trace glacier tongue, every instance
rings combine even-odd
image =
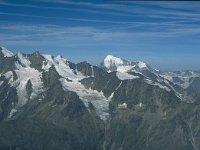
[[[8,118],[12,118],[13,114],[16,113],[19,108],[23,106],[28,102],[29,98],[28,94],[27,93],[27,84],[30,79],[32,86],[32,92],[30,96],[30,100],[34,98],[43,91],[43,84],[41,80],[42,76],[42,73],[35,69],[30,67],[31,62],[29,61],[27,57],[25,57],[20,53],[17,54],[18,59],[15,63],[15,67],[16,69],[14,70],[17,76],[17,78],[18,79],[14,80],[14,76],[12,71],[9,71],[4,74],[3,74],[9,81],[10,86],[16,87],[18,99],[18,102],[16,106],[12,108]]]
[[[18,86],[17,87],[17,92],[19,101],[18,102],[18,106],[20,107],[27,103],[28,100],[26,88],[27,82],[30,80],[32,84],[33,92],[31,95],[31,98],[33,98],[38,95],[38,94],[42,92],[43,84],[41,80],[42,76],[42,73],[35,69],[30,67],[25,67],[21,66],[17,61],[16,63],[16,67],[17,69],[15,71],[17,75],[18,78],[15,82],[14,80],[14,85]],[[27,61],[28,60],[24,61],[27,62]]]
[[[68,91],[69,90],[74,92],[78,95],[85,105],[87,108],[90,101],[94,106],[98,115],[99,115],[102,120],[107,120],[109,116],[108,109],[109,111],[109,100],[104,96],[102,92],[99,92],[95,90],[87,89],[79,82],[81,79],[86,78],[88,78],[85,76],[80,72],[76,70],[76,74],[75,74],[73,69],[70,68],[68,63],[66,59],[65,59],[60,56],[53,58],[49,55],[43,55],[45,58],[47,62],[47,63],[45,66],[43,63],[43,68],[46,72],[52,65],[54,65],[56,70],[58,73],[62,78],[60,78],[60,81],[62,85],[64,90]],[[92,73],[92,76],[94,76],[94,73]],[[66,79],[70,79],[72,81],[70,81]],[[92,70],[93,72],[93,67]]]
[[[87,108],[90,101],[94,106],[98,115],[99,115],[102,120],[106,121],[109,117],[109,112],[108,114],[109,108],[109,101],[104,95],[102,92],[99,92],[95,90],[90,89],[86,89],[78,80],[73,80],[72,82],[65,80],[67,79],[61,78],[60,81],[62,85],[64,90],[68,90],[76,92],[77,94],[83,102]]]

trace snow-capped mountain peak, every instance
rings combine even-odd
[[[8,50],[4,47],[0,47],[2,54],[3,52],[4,57],[12,57],[14,54],[10,51]]]
[[[116,57],[111,55],[107,55],[106,57],[101,64],[102,68],[106,69],[108,71],[106,72],[111,72],[115,71],[123,73],[132,73],[130,72],[138,73],[146,77],[151,78],[155,78],[153,79],[159,78],[159,71],[151,67],[147,64],[141,61],[130,61]]]
[[[116,57],[112,55],[107,55],[105,59],[103,61],[102,66],[107,69],[108,72],[117,71],[122,72],[126,72],[133,68],[134,66],[133,67],[132,62]]]
[[[141,68],[146,68],[147,67],[146,63],[139,61],[138,63],[138,67]]]
[[[129,61],[109,55],[104,59],[102,68],[90,64],[86,62],[74,63],[69,61],[61,56],[55,56],[41,54],[38,52],[31,54],[18,53],[12,57],[5,57],[8,53],[4,51],[5,56],[0,47],[0,132],[3,136],[0,139],[0,149],[15,149],[16,143],[20,143],[16,148],[23,149],[26,147],[33,149],[65,149],[71,150],[78,149],[115,149],[124,148],[128,150],[135,149],[145,149],[147,144],[152,149],[159,149],[160,141],[154,143],[155,135],[162,137],[161,142],[166,140],[168,145],[169,137],[165,138],[161,129],[165,128],[167,134],[172,131],[171,128],[173,125],[173,136],[170,137],[171,141],[181,141],[183,134],[186,138],[182,139],[187,143],[182,145],[176,150],[181,150],[186,147],[195,150],[199,149],[198,137],[192,135],[193,129],[198,131],[200,123],[198,116],[200,108],[200,72],[191,71],[183,72],[163,72],[157,71],[144,62],[138,61]],[[115,145],[119,140],[128,138],[132,137],[133,141],[128,140],[124,145]],[[135,142],[135,139],[140,138],[141,139],[148,134],[148,139],[144,144],[144,140]],[[177,124],[174,129],[174,121],[178,119]],[[46,147],[46,143],[53,143],[52,145]],[[128,149],[126,145],[130,145],[136,143]],[[174,145],[170,145],[169,149],[173,149]],[[90,145],[91,139],[94,139],[92,145]],[[135,130],[140,131],[135,135]],[[187,117],[181,116],[186,113]],[[106,145],[113,145],[111,148]],[[139,144],[139,148],[134,146]],[[112,129],[107,128],[110,125]],[[120,135],[114,137],[111,135]],[[145,131],[142,127],[146,127]],[[83,139],[80,135],[84,135]],[[46,137],[43,142],[43,137]]]
[[[120,58],[110,55],[107,55],[105,59],[104,58],[104,63],[105,67],[110,68],[108,67],[123,65],[124,63],[124,61]]]
[[[102,65],[103,63],[103,65],[109,72],[113,71],[126,72],[131,71],[135,71],[140,72],[142,70],[147,70],[151,68],[145,63],[141,61],[130,61],[119,58],[111,55],[107,55],[105,59],[104,58]]]

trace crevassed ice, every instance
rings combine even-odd
[[[38,94],[42,92],[43,84],[41,80],[42,76],[42,73],[35,69],[28,66],[29,67],[22,67],[17,61],[15,64],[17,69],[15,71],[17,75],[18,78],[17,79],[14,83],[17,87],[17,92],[19,101],[18,102],[18,106],[22,106],[27,103],[28,99],[27,98],[27,94],[26,87],[28,80],[30,80],[32,84],[33,92],[31,95],[31,98],[33,98],[38,95]]]
[[[43,88],[41,79],[42,75],[39,71],[35,69],[30,67],[30,61],[20,53],[18,53],[17,56],[19,60],[19,63],[17,60],[15,63],[15,67],[16,67],[15,71],[17,76],[17,80],[15,81],[12,80],[11,86],[16,86],[16,87],[18,98],[18,103],[17,107],[20,107],[27,103],[28,99],[26,88],[26,87],[28,80],[30,80],[32,84],[33,92],[31,95],[31,98],[33,98],[41,92],[43,91],[41,89]],[[12,72],[8,72],[4,75],[8,77],[11,76]]]
[[[72,82],[65,80],[67,79],[61,78],[60,81],[64,89],[64,90],[68,90],[76,92],[77,94],[83,102],[87,108],[88,106],[88,102],[91,102],[93,104],[96,109],[97,114],[99,115],[101,119],[105,121],[106,120],[109,118],[109,112],[108,114],[109,106],[109,100],[106,98],[102,92],[99,92],[95,90],[90,89],[86,89],[81,83],[77,81],[72,81]]]
[[[58,56],[54,58],[53,59],[51,55],[43,55],[47,61],[46,63],[48,64],[44,65],[43,64],[43,69],[46,70],[47,70],[52,66],[50,65],[54,65],[59,75],[63,77],[63,78],[60,79],[60,81],[62,85],[64,90],[68,91],[68,90],[76,92],[87,108],[88,106],[88,102],[91,102],[94,106],[96,109],[97,114],[99,115],[102,120],[106,120],[109,116],[108,109],[109,102],[107,98],[104,96],[102,92],[99,92],[95,90],[87,89],[78,81],[82,79],[87,77],[83,75],[78,71],[76,71],[76,75],[74,72],[69,66],[66,59],[65,59],[60,56]],[[72,81],[67,81],[66,79],[70,79]]]

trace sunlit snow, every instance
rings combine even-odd
[[[138,63],[138,67],[141,68],[146,68],[148,66],[143,62],[139,61]]]
[[[8,118],[11,118],[14,114],[15,113],[17,112],[17,109],[13,109],[15,108],[11,109],[10,113],[9,114]]]
[[[72,82],[65,80],[67,79],[61,78],[60,80],[62,85],[65,90],[68,90],[76,92],[77,94],[83,102],[87,108],[88,106],[88,102],[91,102],[94,106],[96,109],[97,113],[100,117],[102,120],[106,120],[109,116],[108,109],[109,111],[108,105],[109,107],[109,101],[104,95],[102,92],[99,92],[95,90],[90,89],[86,89],[81,83],[77,81],[72,81]]]
[[[114,65],[122,65],[123,64],[123,60],[119,58],[115,57],[111,55],[106,55],[108,56],[104,59],[104,63],[105,67],[107,67],[108,68],[113,66]]]
[[[3,83],[3,81],[0,81],[0,87]]]
[[[116,75],[120,80],[133,79],[140,78],[137,76],[135,76],[127,73],[117,72]]]
[[[4,47],[0,47],[3,49],[1,50],[4,55],[4,57],[12,57],[14,54],[8,50]]]
[[[27,95],[26,87],[28,80],[30,80],[32,84],[33,92],[31,95],[31,98],[33,98],[39,94],[41,91],[42,93],[43,84],[41,80],[42,74],[37,70],[33,68],[29,67],[22,67],[17,61],[16,63],[16,67],[17,69],[15,71],[17,75],[18,78],[17,79],[14,83],[16,86],[17,84],[17,92],[19,100],[18,102],[18,106],[22,106],[27,103],[28,100]]]
[[[144,80],[147,81],[145,82],[151,85],[158,86],[158,87],[163,89],[169,92],[170,91],[171,91],[168,87],[161,84],[157,82],[153,82],[152,80],[148,79]]]
[[[118,104],[118,108],[126,109],[127,108],[127,104],[125,103],[121,103],[123,104]]]
[[[51,55],[42,55],[46,58],[47,62],[47,65],[43,65],[43,69],[46,71],[53,65],[55,66],[56,70],[60,76],[65,77],[63,78],[67,78],[72,80],[73,79],[79,79],[77,80],[85,78],[85,76],[83,76],[80,72],[76,71],[76,75],[73,70],[73,69],[70,68],[68,63],[66,62],[68,61],[60,56],[58,56],[53,59]]]

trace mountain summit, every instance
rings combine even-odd
[[[19,53],[13,54],[4,48],[0,48],[0,150],[14,150],[18,149],[23,150],[31,149],[38,150],[61,150],[65,149],[70,150],[138,150],[142,149],[157,150],[163,149],[164,150],[172,149],[181,150],[195,150],[200,149],[199,134],[200,128],[200,96],[199,92],[200,88],[200,76],[197,72],[184,73],[160,72],[153,69],[148,65],[140,61],[129,61],[109,55],[104,60],[101,67],[95,66],[86,62],[74,63],[69,61],[61,56],[55,56],[41,54],[37,52],[30,54]]]
[[[145,63],[141,61],[130,61],[116,57],[111,55],[107,55],[101,64],[109,71],[116,71],[127,72],[131,70],[139,71],[142,70],[152,70],[152,68],[148,65]],[[154,71],[158,72],[159,71],[154,69]]]
[[[0,47],[0,49],[2,53],[4,56],[5,57],[12,57],[14,54],[8,50],[4,47]]]
[[[111,55],[107,55],[103,61],[102,60],[101,67],[103,68],[109,72],[116,71],[124,73],[130,72],[134,72],[141,73],[146,76],[152,78],[152,77],[157,78],[159,73],[160,72],[156,69],[151,68],[150,66],[145,63],[141,61],[130,61],[116,57]]]

